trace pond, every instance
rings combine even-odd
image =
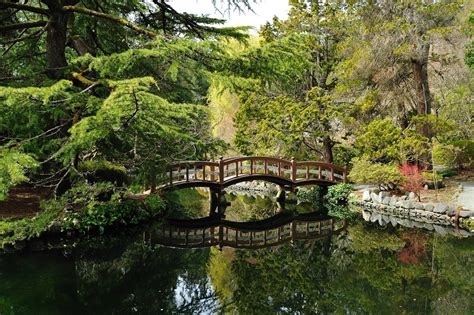
[[[26,251],[0,255],[0,314],[126,314],[130,313],[151,314],[212,314],[216,313],[259,314],[285,313],[298,314],[325,313],[384,314],[402,313],[411,314],[469,314],[474,310],[474,243],[471,238],[461,238],[413,228],[383,226],[359,220],[345,225],[342,229],[326,229],[324,224],[319,224],[320,230],[311,227],[329,218],[307,216],[308,207],[289,206],[291,212],[299,219],[280,219],[270,223],[269,218],[281,215],[282,209],[269,198],[246,196],[233,196],[225,218],[233,226],[241,229],[243,225],[236,221],[265,222],[268,226],[260,228],[254,224],[255,235],[295,222],[308,222],[307,237],[317,232],[318,237],[297,238],[274,246],[244,249],[233,246],[190,248],[175,248],[161,245],[164,226],[159,222],[125,232],[109,233],[103,236],[84,239],[47,251]],[[208,207],[206,199],[193,190],[174,196],[176,215],[202,216]]]

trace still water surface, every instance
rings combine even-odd
[[[340,232],[330,233],[321,238],[311,240],[296,240],[278,246],[256,249],[215,248],[179,249],[161,245],[157,232],[163,228],[159,223],[150,225],[132,233],[116,233],[76,242],[72,247],[39,252],[25,251],[20,253],[0,255],[0,314],[212,314],[216,313],[257,314],[289,313],[296,314],[331,313],[374,314],[474,314],[474,243],[472,238],[460,238],[417,229],[382,227],[374,223],[354,222]],[[253,221],[270,217],[281,211],[269,198],[232,197],[232,206],[226,210],[226,220]],[[180,199],[180,213],[194,216],[206,212],[206,202],[197,195]]]

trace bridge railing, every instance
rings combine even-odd
[[[223,184],[225,181],[242,176],[262,175],[282,178],[295,183],[307,180],[317,180],[331,182],[347,182],[347,169],[328,163],[312,161],[305,161],[297,162],[293,157],[290,161],[272,157],[254,156],[252,157],[239,157],[227,159],[221,159],[217,162],[209,161],[192,161],[182,162],[172,165],[169,170],[168,184],[171,185],[178,183],[189,182],[199,182]]]
[[[324,180],[334,182],[347,182],[347,168],[338,166],[329,163],[310,161],[303,161],[301,162],[296,162],[296,174],[294,174],[294,181],[306,180],[313,179]]]
[[[265,175],[278,177],[292,180],[292,162],[286,160],[277,158],[256,156],[254,157],[241,157],[222,160],[223,172],[223,180],[233,177],[238,177],[244,175]]]
[[[214,226],[191,228],[187,227],[167,226],[164,225],[154,233],[155,237],[161,244],[178,247],[203,247],[219,245],[220,246],[228,246],[236,248],[260,248],[278,245],[290,241],[294,241],[300,239],[316,239],[320,237],[324,237],[334,232],[338,232],[345,227],[345,221],[336,221],[332,219],[327,220],[313,221],[305,221],[295,220],[277,227],[260,230],[230,227],[224,223]]]
[[[182,162],[172,165],[169,170],[169,184],[171,185],[177,182],[191,182],[195,181],[212,182],[219,182],[219,163],[215,162],[201,161],[185,161],[187,162]]]

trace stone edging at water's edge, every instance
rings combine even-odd
[[[372,214],[391,216],[439,226],[447,226],[461,228],[474,233],[474,211],[463,209],[453,204],[439,203],[422,203],[417,201],[415,196],[412,192],[409,195],[399,196],[392,195],[388,192],[382,192],[376,193],[365,190],[362,196],[362,200],[352,202],[353,205],[361,207],[365,211],[364,215],[368,217]]]

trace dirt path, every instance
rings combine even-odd
[[[41,210],[40,205],[41,200],[47,199],[50,195],[50,191],[46,189],[42,188],[22,187],[17,187],[12,189],[9,193],[8,198],[4,201],[0,201],[0,218],[19,218],[32,217]]]
[[[457,203],[465,209],[474,210],[474,181],[470,181],[468,182],[460,182],[463,187],[462,193],[461,191],[460,193],[457,202]]]

